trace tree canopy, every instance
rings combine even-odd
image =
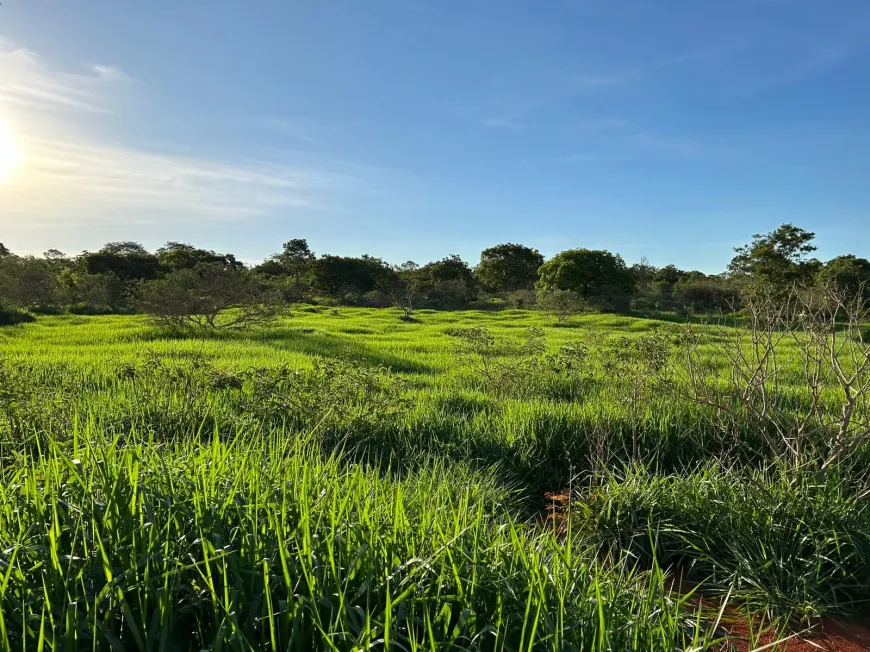
[[[215,264],[230,268],[240,268],[244,266],[231,254],[221,254],[214,251],[197,248],[189,244],[171,241],[156,251],[157,258],[161,266],[172,271],[184,269],[192,269],[198,265],[205,264]]]
[[[751,243],[735,249],[736,255],[728,266],[728,270],[732,275],[745,277],[754,281],[760,281],[782,286],[806,280],[819,268],[819,262],[807,257],[817,249],[813,243],[816,234],[787,223],[766,234],[755,234]]]
[[[563,251],[544,264],[539,271],[538,289],[542,291],[565,290],[574,292],[583,299],[608,308],[609,303],[620,300],[620,294],[629,294],[634,286],[634,278],[621,256],[605,250],[593,250],[583,248]]]
[[[505,292],[532,288],[538,277],[538,270],[544,262],[544,258],[538,250],[519,244],[507,243],[484,249],[481,254],[481,260],[475,270],[475,274],[487,289],[499,292]]]
[[[820,279],[824,282],[832,282],[843,289],[855,291],[861,288],[866,294],[870,294],[870,261],[851,254],[839,256],[827,262],[819,273]]]

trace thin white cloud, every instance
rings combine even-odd
[[[713,52],[709,50],[703,51],[693,52],[682,55],[660,59],[648,63],[625,69],[602,74],[579,74],[574,77],[575,81],[590,87],[601,86],[601,87],[621,85],[656,71],[711,57]]]
[[[778,87],[796,84],[810,78],[847,60],[856,53],[856,49],[842,46],[815,49],[789,67],[777,73],[772,74],[766,78],[750,82],[736,89],[732,94],[737,95],[749,95]]]
[[[107,122],[123,127],[127,108],[136,95],[130,89],[137,85],[116,67],[96,65],[85,68],[83,74],[58,71],[32,52],[0,39],[0,116],[14,133],[22,158],[19,166],[0,188],[0,226],[76,223],[84,228],[113,221],[145,221],[157,224],[247,219],[294,207],[321,208],[326,194],[352,179],[299,166],[251,159],[215,160],[152,149],[140,144],[121,143],[112,137]]]
[[[486,118],[480,121],[480,124],[486,127],[514,130],[521,130],[525,129],[525,126],[514,120],[506,116],[499,117]]]

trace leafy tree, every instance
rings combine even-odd
[[[238,329],[269,323],[282,315],[282,306],[277,297],[266,293],[253,282],[245,270],[213,263],[199,265],[192,269],[180,269],[155,280],[139,282],[136,305],[140,311],[150,316],[156,325],[174,329],[198,328],[215,330]]]
[[[312,280],[315,290],[335,299],[344,300],[350,295],[360,295],[374,291],[389,277],[396,273],[381,259],[365,255],[360,258],[325,255],[311,262],[311,272]]]
[[[277,255],[277,260],[281,265],[294,279],[297,286],[300,284],[301,275],[310,267],[312,261],[315,260],[315,254],[311,250],[306,239],[300,239],[296,238],[284,243],[282,252]]]
[[[106,244],[101,248],[99,253],[118,255],[122,256],[135,255],[148,255],[149,253],[142,244],[134,241],[120,241],[116,242],[110,242]]]
[[[474,271],[477,277],[485,287],[497,292],[506,292],[527,289],[533,287],[537,279],[538,270],[544,262],[544,258],[537,249],[533,249],[519,244],[507,243],[485,249],[481,254],[480,262]]]
[[[60,273],[58,277],[61,288],[61,297],[70,312],[76,314],[106,314],[126,311],[130,309],[129,294],[125,285],[115,274],[89,274],[85,271],[76,267],[66,267]]]
[[[96,253],[85,252],[82,256],[82,262],[87,272],[91,274],[113,274],[126,283],[141,280],[148,280],[155,279],[162,272],[162,267],[156,255],[147,252],[141,244],[134,242],[117,242],[109,243]]]
[[[160,265],[168,270],[191,269],[201,264],[216,264],[231,268],[241,268],[245,265],[235,259],[234,255],[217,253],[211,250],[204,250],[185,243],[170,241],[155,252]]]
[[[70,260],[65,253],[57,249],[52,248],[44,252],[43,258],[53,264],[60,265],[65,265],[70,263]]]
[[[813,243],[816,234],[787,223],[766,234],[755,234],[751,243],[735,249],[736,254],[727,268],[732,275],[745,277],[753,281],[766,283],[779,287],[785,287],[794,283],[808,280],[818,268],[819,262],[806,257],[817,249]]]
[[[7,256],[0,259],[0,303],[9,306],[25,309],[37,309],[44,310],[57,305],[60,288],[55,271],[49,262],[41,258],[30,256],[21,257],[15,256]]]
[[[436,283],[440,283],[448,281],[463,281],[473,286],[475,280],[473,272],[466,262],[462,260],[460,256],[453,254],[442,259],[428,264],[420,268],[420,272]]]
[[[634,285],[634,277],[620,256],[604,250],[574,249],[559,253],[540,268],[537,288],[543,291],[566,290],[574,292],[586,301],[597,305],[603,309],[616,309],[626,303]]]
[[[288,275],[294,278],[295,286],[300,286],[304,275],[310,270],[316,258],[315,254],[311,250],[306,239],[293,239],[283,244],[282,252],[271,256],[262,263],[254,268],[254,271],[271,276]]]
[[[414,321],[413,314],[421,297],[419,293],[420,278],[417,273],[419,266],[411,260],[392,268],[393,274],[384,274],[377,280],[377,289],[385,295],[395,307],[400,308],[403,312],[401,319],[405,321]]]
[[[679,269],[675,265],[671,264],[664,267],[655,269],[651,280],[656,283],[663,283],[672,286],[688,273]]]
[[[850,254],[837,257],[827,262],[819,273],[819,278],[823,283],[830,282],[843,289],[854,292],[863,287],[864,293],[870,295],[870,261]]]
[[[653,266],[651,265],[646,257],[642,257],[640,261],[629,268],[634,278],[636,287],[641,288],[646,288],[652,284],[658,270]]]
[[[433,308],[450,309],[463,308],[478,298],[478,285],[474,274],[468,265],[457,255],[451,255],[423,266],[413,272],[413,280],[418,292],[424,300],[425,304]]]
[[[678,309],[686,309],[697,313],[728,312],[738,307],[740,295],[740,287],[731,279],[721,276],[708,276],[700,272],[691,272],[685,274],[673,287],[673,306]]]
[[[7,257],[12,255],[11,251],[2,243],[0,243],[0,258]]]
[[[571,290],[551,289],[543,289],[538,291],[537,298],[537,302],[540,308],[554,316],[560,322],[566,321],[573,316],[586,312],[589,308],[587,303],[579,294]]]

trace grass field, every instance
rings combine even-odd
[[[811,459],[798,467],[778,464],[757,431],[739,422],[724,431],[716,411],[658,390],[626,350],[652,337],[678,339],[682,327],[675,323],[610,315],[585,315],[562,325],[532,311],[417,312],[417,323],[402,322],[394,310],[302,307],[281,324],[248,333],[166,337],[139,317],[47,317],[20,327],[0,329],[0,644],[5,649],[284,649],[677,650],[728,649],[727,622],[745,613],[760,614],[786,632],[826,617],[867,618],[870,595],[870,513],[866,491],[867,452],[857,451],[849,463],[821,471]],[[571,505],[546,518],[553,493],[571,496]]]

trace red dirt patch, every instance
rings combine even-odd
[[[564,490],[560,492],[548,492],[543,495],[548,502],[545,509],[544,522],[556,529],[557,535],[564,536],[567,532],[567,528],[566,521],[571,501],[571,495],[569,490]]]
[[[747,652],[762,649],[772,652],[870,652],[870,626],[853,623],[845,623],[831,619],[824,619],[810,631],[802,632],[783,642],[773,645],[774,641],[780,640],[790,635],[778,635],[776,631],[768,629],[759,635],[761,620],[756,617],[751,622],[729,607],[726,611],[723,626],[730,643],[737,652]],[[571,491],[567,489],[557,492],[548,492],[543,495],[548,503],[541,517],[542,524],[555,528],[559,537],[567,534],[567,518],[571,503]],[[688,603],[696,605],[707,602],[703,588],[688,578],[682,569],[671,569],[670,588],[677,593],[686,593],[692,590],[699,590]]]
[[[864,652],[870,650],[870,628],[857,624],[842,623],[831,619],[825,619],[811,632],[803,633],[775,646],[770,644],[784,637],[770,631],[758,636],[757,624],[755,628],[756,642],[753,646],[750,641],[750,627],[747,621],[738,621],[727,625],[728,633],[738,652],[748,652],[770,645],[767,650],[778,652]]]

